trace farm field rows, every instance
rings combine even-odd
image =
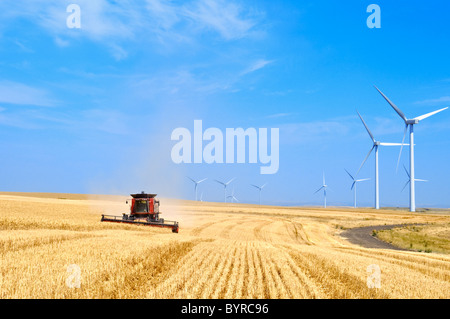
[[[449,212],[410,213],[405,211],[340,208],[296,208],[183,201],[161,198],[161,208],[164,219],[180,221],[180,231],[177,235],[166,229],[120,224],[100,223],[101,214],[119,215],[128,211],[125,201],[126,197],[61,194],[26,194],[0,193],[0,298],[254,298],[293,299],[304,298],[450,298],[450,255],[446,254],[364,248],[349,242],[339,235],[344,229],[376,225],[408,223],[431,223],[435,225],[448,225]],[[381,271],[381,288],[368,288],[367,279],[370,274],[366,269],[371,265],[377,265]],[[79,280],[79,288],[73,286],[75,274]],[[70,265],[76,265],[77,273],[71,271]]]

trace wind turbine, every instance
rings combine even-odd
[[[410,175],[405,166],[403,166],[406,173],[408,177],[408,180],[402,189],[402,193],[403,191],[410,182],[411,178]],[[427,180],[419,179],[415,179],[416,182],[428,182]]]
[[[265,185],[259,186],[252,184],[251,185],[259,190],[259,205],[261,205],[261,192],[263,188],[267,185],[267,183],[263,184]]]
[[[231,198],[231,203],[235,202],[233,201],[239,202],[239,201],[234,195],[234,187],[232,190],[232,194],[227,197],[227,198]]]
[[[325,181],[325,175],[323,171],[323,184],[314,194],[318,193],[319,191],[323,189],[324,193],[324,208],[328,207],[327,206],[326,195],[326,191],[328,187],[328,186]]]
[[[189,178],[193,183],[194,181],[195,187],[195,201],[197,201],[197,190],[198,184],[202,183],[204,181],[208,179],[206,178],[199,181],[195,181],[195,180],[187,176],[187,178]]]
[[[410,129],[410,141],[409,145],[410,149],[410,212],[416,212],[415,193],[415,177],[414,154],[414,125],[418,124],[420,121],[425,119],[433,115],[448,109],[448,107],[416,117],[412,119],[408,119],[402,111],[392,102],[375,86],[376,89],[391,106],[403,120],[405,124],[405,129],[403,138],[402,143],[403,144],[407,131],[409,125]],[[401,146],[397,167],[400,160],[401,155],[403,146]]]
[[[237,178],[232,178],[232,179],[225,183],[220,181],[216,180],[215,181],[223,185],[224,187],[224,202],[226,202],[226,197],[227,199],[226,193],[226,189],[229,184],[234,180]]]
[[[356,175],[357,176],[363,166],[371,154],[374,149],[375,151],[375,209],[379,209],[380,208],[379,201],[379,173],[378,162],[379,164],[378,157],[378,150],[379,146],[401,146],[404,144],[398,143],[386,143],[377,141],[372,133],[369,129],[359,112],[357,111],[358,115],[360,118],[370,137],[372,139],[373,145],[357,172]]]
[[[357,203],[356,199],[357,199],[356,193],[357,185],[358,182],[362,182],[365,181],[370,180],[370,178],[362,179],[355,179],[345,168],[345,170],[352,180],[353,182],[351,188],[353,191],[354,189],[354,208],[357,208]]]

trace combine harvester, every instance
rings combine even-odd
[[[102,215],[101,222],[109,222],[124,223],[158,227],[167,228],[171,228],[173,233],[178,233],[179,229],[179,224],[175,221],[166,221],[162,218],[159,218],[159,200],[156,199],[156,194],[147,194],[143,192],[139,194],[131,194],[131,198],[130,215],[124,214],[121,218],[120,216]]]

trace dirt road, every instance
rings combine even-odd
[[[341,236],[351,242],[351,243],[359,245],[366,248],[389,249],[406,251],[406,249],[400,248],[376,238],[372,234],[373,230],[378,231],[383,230],[387,230],[399,227],[406,227],[412,224],[398,224],[396,225],[390,225],[372,226],[355,228],[349,229],[342,233]]]

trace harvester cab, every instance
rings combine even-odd
[[[149,194],[142,192],[139,194],[131,194],[130,213],[129,215],[124,213],[122,217],[118,216],[102,215],[101,221],[134,224],[158,227],[171,228],[173,233],[178,233],[179,225],[177,221],[164,221],[164,219],[159,217],[160,213],[159,208],[160,201],[156,198],[157,194]]]

